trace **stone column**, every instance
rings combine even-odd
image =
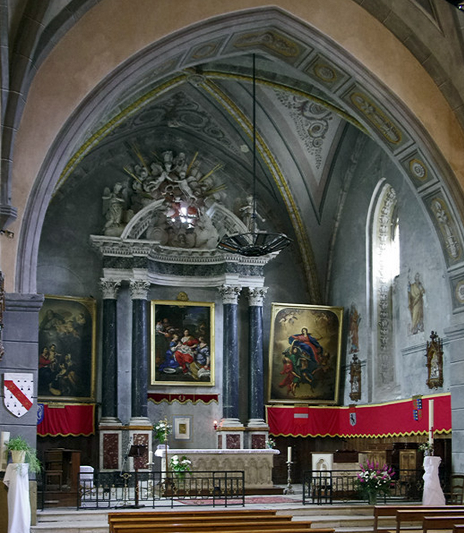
[[[117,296],[121,282],[109,279],[101,278],[100,285],[103,301],[102,308],[102,369],[101,376],[102,391],[101,418],[99,422],[99,462],[100,470],[105,471],[119,470],[122,464],[121,459],[122,425],[118,416],[118,358],[117,335]]]
[[[121,282],[109,279],[102,278],[100,281],[100,288],[102,292],[103,303],[102,318],[102,391],[101,417],[100,424],[108,425],[113,424],[120,425],[121,423],[118,417],[118,369],[117,328],[117,295]]]
[[[264,424],[264,369],[263,344],[263,301],[268,287],[261,287],[259,288],[249,288],[248,292],[249,308],[249,388],[249,425],[260,425]]]
[[[464,441],[464,384],[462,378],[464,371],[464,358],[462,348],[464,340],[464,324],[458,324],[449,327],[444,330],[444,340],[443,344],[445,361],[443,369],[445,382],[449,382],[449,389],[451,394],[452,428],[452,463],[454,472],[462,472],[464,468],[464,449],[462,445]]]
[[[130,424],[140,426],[150,425],[147,415],[147,382],[148,376],[147,372],[149,352],[149,328],[147,296],[150,283],[142,280],[134,280],[130,282],[130,287],[132,302],[132,377],[131,400],[131,417]]]
[[[263,344],[263,301],[268,287],[248,288],[249,314],[249,375],[248,398],[248,410],[249,418],[248,423],[247,442],[248,448],[261,449],[265,448],[268,435],[268,427],[264,419],[264,367]]]
[[[239,362],[238,339],[238,297],[241,291],[241,287],[235,286],[222,285],[219,290],[223,300],[223,418],[218,429],[218,447],[223,449],[228,448],[243,448],[243,425],[239,420]]]

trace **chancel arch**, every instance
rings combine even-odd
[[[305,2],[281,0],[271,7],[260,0],[239,0],[227,8],[214,3],[183,2],[176,18],[163,0],[147,13],[146,2],[99,1],[55,45],[32,79],[15,142],[14,159],[8,177],[14,184],[11,205],[18,208],[18,217],[11,227],[16,237],[1,248],[11,301],[30,301],[36,315],[42,294],[95,297],[99,305],[98,362],[109,374],[99,376],[97,400],[108,435],[114,435],[115,427],[152,423],[175,412],[192,418],[196,437],[185,445],[204,449],[217,444],[212,421],[224,418],[240,432],[226,436],[235,445],[244,446],[243,429],[249,423],[261,445],[264,439],[263,398],[272,302],[339,306],[356,309],[360,317],[356,353],[341,347],[347,384],[351,353],[361,360],[362,403],[429,394],[423,374],[423,349],[430,329],[445,336],[445,386],[435,392],[460,392],[461,385],[449,371],[450,364],[461,364],[459,346],[463,336],[464,295],[462,164],[463,133],[435,83],[395,36],[357,3],[348,0]],[[147,338],[149,301],[175,301],[182,292],[192,302],[215,304],[215,378],[205,396],[201,385],[176,383],[179,403],[168,403],[172,387],[149,382],[151,359]],[[251,154],[251,54],[257,54],[258,140],[257,202],[260,228],[287,233],[294,241],[290,248],[264,259],[234,258],[217,250],[215,244],[223,234],[247,229],[246,203],[252,189]],[[184,154],[185,173],[171,175],[163,155],[170,152],[173,160]],[[176,199],[166,206],[163,171],[186,205]],[[423,287],[422,320],[412,310],[411,293],[420,294]],[[399,240],[394,276],[385,266]],[[200,194],[193,189],[192,168],[197,163]],[[341,391],[342,405],[351,404],[348,387]],[[190,216],[197,219],[186,231],[179,224]],[[453,413],[459,429],[462,414],[459,404]],[[29,333],[31,354],[38,345],[33,333]],[[455,450],[456,468],[464,464],[463,456]],[[34,356],[29,365],[36,371]]]

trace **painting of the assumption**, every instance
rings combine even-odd
[[[151,314],[152,378],[152,384],[169,385],[197,385],[210,386],[214,385],[214,303],[206,303],[182,301],[153,301]]]
[[[39,314],[39,359],[38,382],[38,395],[42,400],[77,401],[95,401],[95,300],[88,298],[55,297],[47,296]]]
[[[272,308],[269,371],[268,403],[292,403],[337,404],[338,400],[341,340],[343,308],[272,303]]]

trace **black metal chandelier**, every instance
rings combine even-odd
[[[218,248],[225,251],[245,256],[254,257],[266,255],[281,250],[289,245],[291,241],[285,234],[275,233],[269,233],[257,230],[256,193],[256,92],[255,54],[253,54],[253,105],[252,114],[253,136],[253,182],[252,213],[250,219],[249,233],[238,233],[230,235],[225,235],[218,244]]]

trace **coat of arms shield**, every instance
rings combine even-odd
[[[4,404],[8,411],[17,417],[21,417],[29,411],[33,404],[33,373],[4,373]]]

